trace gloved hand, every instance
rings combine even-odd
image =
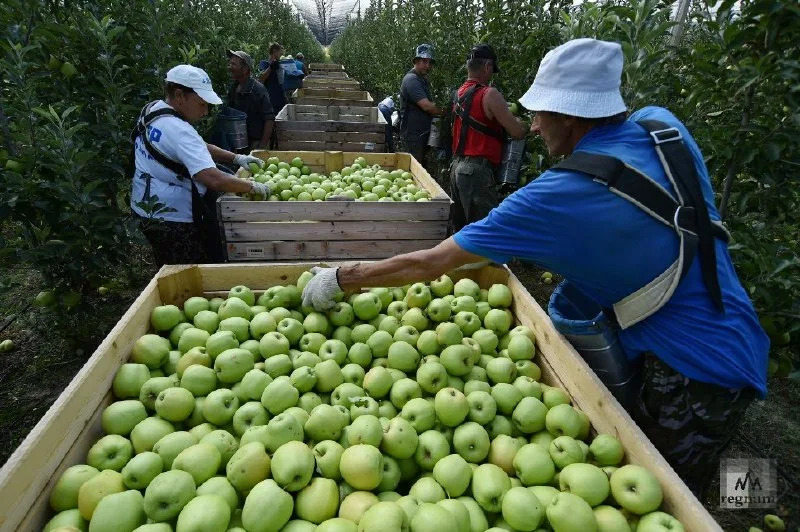
[[[264,160],[257,157],[252,156],[243,154],[237,154],[234,158],[233,162],[246,169],[250,163],[256,163],[260,167],[264,167]]]
[[[308,282],[305,287],[302,294],[302,304],[306,306],[312,306],[318,311],[323,311],[331,309],[335,304],[334,298],[342,291],[338,283],[337,274],[338,268],[329,268],[315,267],[310,270],[315,275]]]
[[[256,195],[262,199],[262,200],[266,200],[269,196],[271,192],[270,188],[267,184],[254,181],[251,181],[251,189],[250,193]]]

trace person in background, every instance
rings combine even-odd
[[[233,82],[228,91],[227,100],[228,106],[243,112],[247,115],[247,132],[249,149],[268,148],[274,125],[275,114],[267,91],[263,84],[252,77],[253,59],[243,51],[237,51],[227,50],[228,70]]]
[[[269,47],[269,56],[268,60],[263,61],[258,65],[262,70],[258,77],[259,81],[265,86],[268,92],[273,109],[276,115],[287,103],[284,92],[284,72],[280,65],[279,61],[284,49],[278,42],[272,42]]]
[[[624,54],[619,43],[576,38],[545,54],[533,83],[519,102],[536,113],[530,130],[542,138],[551,156],[566,158],[508,197],[484,219],[468,225],[436,247],[375,262],[318,269],[303,291],[303,304],[321,310],[332,308],[341,290],[380,286],[395,287],[418,281],[430,281],[457,267],[486,258],[504,264],[515,256],[556,272],[604,311],[634,373],[632,404],[625,405],[633,419],[693,492],[701,498],[715,474],[720,456],[755,397],[765,398],[769,343],[750,300],[734,269],[704,158],[688,129],[669,110],[659,107],[646,107],[628,115],[620,90]]]
[[[456,232],[468,224],[485,218],[499,202],[495,178],[497,168],[501,161],[503,144],[506,133],[516,139],[524,138],[527,129],[521,121],[512,115],[502,94],[490,84],[493,75],[499,72],[497,56],[490,45],[480,44],[472,48],[466,63],[468,78],[454,94],[452,140],[453,159],[450,169],[451,197],[454,201],[453,212],[453,228]]]
[[[239,178],[219,170],[215,162],[236,164],[244,167],[252,163],[263,165],[263,161],[255,157],[230,152],[206,143],[192,124],[198,121],[208,114],[208,104],[217,105],[223,102],[214,91],[209,76],[202,69],[189,65],[179,65],[166,72],[166,99],[153,101],[143,108],[133,132],[135,169],[133,177],[130,205],[133,212],[139,219],[141,230],[152,246],[157,265],[221,262],[222,253],[212,191],[255,194],[265,199],[271,193],[267,185]]]
[[[302,52],[298,52],[295,56],[295,62],[298,68],[298,69],[302,71],[305,76],[309,75],[310,71],[308,66],[304,60],[304,55]]]
[[[416,48],[413,60],[413,67],[404,77],[401,83],[399,103],[400,127],[400,135],[403,145],[402,150],[410,153],[420,164],[424,164],[433,117],[441,116],[444,112],[432,102],[429,82],[427,77],[434,65],[433,48],[431,44],[421,44]]]

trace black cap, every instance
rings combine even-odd
[[[496,53],[490,45],[486,44],[478,44],[471,49],[469,54],[468,59],[478,58],[483,59],[491,59],[493,62],[493,69],[494,73],[499,73],[498,61]]]

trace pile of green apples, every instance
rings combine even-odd
[[[327,176],[317,173],[313,173],[300,157],[295,157],[289,162],[283,162],[277,157],[269,157],[263,168],[254,163],[250,164],[250,173],[246,177],[269,185],[271,193],[267,201],[324,201],[333,196],[345,197],[357,201],[430,201],[430,193],[416,184],[411,173],[403,170],[383,170],[380,165],[369,165],[363,157],[356,158],[353,164]],[[247,199],[259,199],[248,193],[241,196]]]
[[[622,464],[624,450],[612,434],[591,435],[589,419],[561,389],[541,384],[533,331],[524,326],[513,327],[512,294],[507,285],[493,284],[487,291],[468,278],[455,282],[449,277],[397,288],[375,288],[342,298],[325,314],[301,305],[301,291],[313,274],[304,271],[296,284],[273,287],[258,295],[243,285],[230,289],[227,299],[190,297],[182,308],[167,304],[151,310],[152,332],[136,339],[129,362],[121,366],[112,382],[115,400],[102,413],[103,436],[88,451],[85,464],[68,467],[56,481],[48,498],[55,515],[44,530],[51,532],[69,527],[92,532],[291,531],[346,532],[553,530],[560,532],[684,530],[677,519],[659,510],[663,496],[658,479],[644,467]]]

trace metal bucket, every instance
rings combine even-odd
[[[617,333],[605,317],[600,306],[586,296],[565,280],[552,293],[548,307],[548,312],[555,328],[567,338],[622,406],[628,409],[633,403],[636,391],[633,387],[634,372],[619,342]]]
[[[440,122],[441,122],[439,117],[432,118],[429,137],[428,142],[428,146],[438,148],[440,143]]]
[[[249,146],[246,122],[247,114],[230,107],[225,107],[217,117],[216,128],[223,144],[218,146],[229,151],[239,151]]]
[[[526,148],[526,143],[525,139],[519,139],[517,140],[510,140],[503,145],[503,149],[501,161],[497,176],[499,184],[518,185]]]

